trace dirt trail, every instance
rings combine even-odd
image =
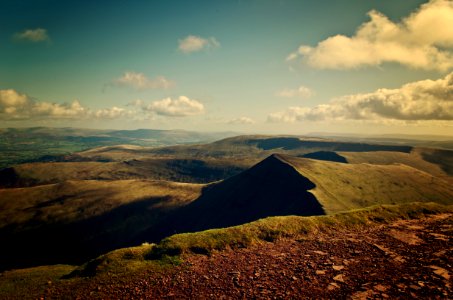
[[[453,247],[451,240],[453,233],[453,214],[443,214],[419,220],[402,221],[361,231],[342,231],[320,234],[313,238],[301,240],[281,240],[274,243],[266,243],[246,249],[229,250],[216,253],[210,256],[196,255],[186,257],[183,264],[163,273],[145,273],[124,281],[99,282],[87,279],[85,285],[72,286],[64,283],[50,287],[44,297],[49,299],[64,297],[97,299],[159,299],[163,298],[230,299],[253,298],[267,299],[296,298],[343,298],[362,299],[385,298],[423,298],[446,299],[452,297]]]

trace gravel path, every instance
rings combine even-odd
[[[98,282],[94,279],[86,279],[85,284],[74,286],[62,283],[48,288],[45,299],[61,298],[100,299],[160,299],[164,298],[177,299],[232,299],[255,298],[265,299],[298,298],[351,298],[355,299],[392,298],[422,298],[447,299],[452,297],[453,247],[451,240],[453,233],[453,214],[443,214],[419,220],[401,221],[363,231],[341,231],[319,234],[311,238],[300,240],[282,240],[272,243],[266,243],[248,248],[222,251],[209,256],[197,255],[186,257],[183,264],[166,271],[156,273],[148,272],[121,279],[116,278],[109,281]]]

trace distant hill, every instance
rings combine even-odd
[[[370,135],[356,134],[324,133],[320,132],[318,133],[310,133],[306,136],[313,137],[324,138],[339,141],[359,142],[380,144],[397,145],[404,145],[416,147],[443,148],[449,150],[453,150],[453,136],[437,135],[402,134],[384,134]]]
[[[77,157],[82,157],[86,159],[98,159],[119,160],[127,157],[131,158],[140,157],[154,157],[177,158],[185,157],[196,158],[221,158],[225,159],[252,158],[257,158],[262,159],[276,152],[297,156],[317,151],[340,151],[355,152],[378,151],[387,151],[407,153],[411,152],[413,147],[402,145],[387,145],[350,142],[341,142],[325,139],[290,136],[253,136],[238,136],[224,139],[207,144],[167,146],[159,147],[140,147],[128,148],[124,146],[101,147],[77,153],[67,159],[77,159]]]
[[[127,130],[103,130],[89,129],[67,128],[34,127],[30,128],[0,128],[0,168],[24,162],[37,161],[51,161],[58,160],[60,156],[84,150],[102,146],[126,144],[145,146],[158,146],[182,144],[205,143],[236,135],[231,132],[217,132],[207,133],[178,130],[157,130],[149,129]]]
[[[41,157],[34,163],[19,164],[0,171],[0,187],[18,187],[60,182],[64,180],[82,180],[157,179],[184,182],[205,183],[224,179],[246,169],[275,152],[296,156],[300,156],[326,160],[346,162],[346,156],[338,153],[367,153],[379,151],[386,154],[395,153],[401,156],[409,153],[415,149],[408,146],[372,144],[334,141],[316,138],[309,138],[290,136],[236,136],[205,144],[164,146],[160,147],[147,147],[136,145],[108,145],[66,155]],[[107,132],[116,137],[131,136],[137,138],[142,138],[153,132],[156,136],[166,135],[180,138],[187,132],[177,131],[136,130],[132,132],[126,131]],[[48,134],[48,128],[32,130],[42,134]],[[433,165],[443,163],[443,159],[437,159]],[[62,128],[57,134],[66,134]],[[94,134],[91,131],[83,134]],[[67,130],[72,133],[76,129]]]

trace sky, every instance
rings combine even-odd
[[[128,129],[146,128],[281,134],[303,134],[317,132],[371,134],[399,133],[453,135],[453,1],[383,0],[306,1],[302,0],[117,1],[1,0],[0,5],[0,127],[26,127],[35,126]]]

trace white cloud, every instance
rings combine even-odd
[[[97,118],[104,119],[114,119],[126,116],[131,114],[132,113],[127,111],[123,108],[121,108],[114,106],[112,108],[100,109],[94,112],[94,116]]]
[[[136,89],[167,89],[173,86],[175,84],[163,76],[158,76],[152,79],[146,77],[143,73],[133,72],[125,72],[123,76],[113,81],[115,84],[121,86],[127,86],[132,87]]]
[[[27,96],[25,94],[21,94],[16,91],[12,89],[7,89],[5,90],[0,90],[0,109],[5,108],[11,107],[22,106],[26,104],[29,100]]]
[[[363,93],[344,96],[333,100],[330,103],[318,105],[312,108],[302,107],[291,107],[284,111],[273,113],[268,116],[268,121],[276,122],[314,121],[337,120],[349,120],[382,121],[397,120],[406,122],[419,121],[453,121],[453,73],[450,74],[441,79],[435,80],[424,80],[406,84],[397,89],[379,89],[371,93]]]
[[[48,117],[60,118],[61,119],[68,118],[73,119],[77,118],[82,118],[86,117],[88,113],[88,109],[82,106],[78,100],[74,100],[71,104],[62,104],[46,102],[34,102],[31,106],[30,111],[30,115],[35,117],[39,116]]]
[[[303,116],[309,109],[310,108],[298,107],[290,107],[284,111],[280,112],[277,112],[269,114],[267,118],[269,122],[278,122],[293,123],[299,120],[300,116]]]
[[[397,24],[384,15],[374,10],[369,12],[370,21],[363,23],[352,37],[337,35],[330,37],[320,42],[314,47],[302,44],[297,51],[288,55],[287,61],[291,61],[301,57],[303,61],[312,67],[322,69],[351,69],[366,66],[376,66],[386,62],[393,62],[414,68],[430,70],[447,71],[453,67],[453,1],[447,0],[432,0],[424,5]]]
[[[8,89],[4,90],[0,90],[0,120],[17,120],[40,119],[71,119],[78,120],[90,118],[107,119],[119,118],[131,115],[133,112],[114,106],[110,108],[95,110],[89,108],[82,105],[78,100],[74,100],[70,103],[57,103],[42,101],[37,101],[24,94],[18,92],[12,89]]]
[[[131,102],[123,107],[115,106],[99,109],[94,109],[84,106],[77,99],[69,103],[59,103],[40,101],[31,98],[25,94],[20,93],[12,89],[0,90],[0,121],[25,120],[34,120],[41,119],[52,120],[69,119],[73,120],[98,119],[108,119],[129,118],[135,120],[152,120],[155,116],[178,117],[182,117],[203,114],[205,111],[204,105],[200,102],[189,98],[185,96],[181,96],[176,99],[167,98],[149,103],[148,104],[139,99]]]
[[[182,117],[202,114],[205,110],[204,105],[200,102],[196,100],[192,100],[185,96],[181,96],[176,99],[166,98],[161,100],[155,101],[148,105],[143,106],[143,110],[150,112],[153,112],[159,115],[167,116],[172,117]]]
[[[190,35],[179,41],[179,45],[178,48],[181,52],[186,53],[190,53],[200,51],[204,49],[215,48],[219,47],[220,43],[213,37],[206,39],[198,36]]]
[[[47,30],[42,28],[38,28],[34,29],[28,29],[21,32],[16,33],[14,36],[15,39],[19,41],[23,41],[38,42],[50,41],[50,39],[48,35]]]
[[[238,117],[240,118],[235,118],[228,121],[227,123],[233,125],[240,125],[240,124],[244,125],[246,124],[250,125],[255,123],[256,122],[252,119],[248,117]]]
[[[307,99],[311,97],[314,93],[310,88],[303,86],[301,86],[295,89],[289,89],[287,88],[282,90],[275,94],[278,95],[276,96],[287,98],[298,98]]]

